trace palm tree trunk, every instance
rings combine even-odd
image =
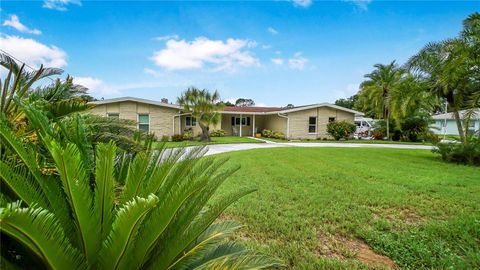
[[[211,139],[209,135],[209,130],[208,126],[205,126],[200,124],[201,130],[202,130],[201,139],[203,141],[211,142]]]

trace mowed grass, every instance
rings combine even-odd
[[[245,225],[238,238],[247,245],[257,250],[280,257],[290,269],[356,269],[373,268],[376,264],[364,264],[351,243],[367,243],[376,253],[385,255],[392,259],[399,268],[410,269],[480,269],[480,168],[443,163],[434,153],[424,150],[353,148],[270,148],[228,153],[221,155],[230,157],[229,166],[241,166],[240,170],[224,183],[220,190],[221,195],[245,187],[256,187],[258,191],[245,197],[227,209],[222,218],[236,220]]]
[[[196,146],[214,144],[223,144],[246,143],[264,143],[261,141],[257,140],[246,137],[230,136],[227,136],[223,137],[213,137],[211,138],[211,142],[206,142],[200,141],[197,137],[193,140],[189,141],[175,142],[157,142],[156,144],[160,145],[164,143],[166,148],[182,147],[189,146]]]

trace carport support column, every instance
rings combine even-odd
[[[252,128],[252,137],[255,137],[255,116],[253,113],[252,118],[253,118],[252,125],[253,123]]]
[[[242,118],[243,118],[241,113],[240,115],[240,125],[239,136],[242,137]]]

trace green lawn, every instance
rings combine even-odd
[[[260,138],[267,140],[275,142],[285,143],[292,142],[297,142],[318,143],[352,143],[373,144],[397,144],[418,145],[432,145],[432,143],[428,142],[410,142],[394,141],[372,140],[358,140],[354,139],[350,140],[341,140],[337,141],[333,140],[304,140],[306,139],[300,140],[292,140],[292,141],[280,139],[264,138]]]
[[[280,257],[291,269],[361,269],[381,265],[375,262],[387,258],[376,254],[384,254],[393,260],[398,267],[406,269],[480,269],[480,168],[443,163],[435,154],[425,150],[355,148],[351,149],[337,148],[271,148],[228,153],[221,156],[230,156],[229,166],[241,165],[241,169],[232,176],[220,189],[221,195],[242,187],[257,187],[258,191],[245,197],[227,209],[222,218],[237,220],[246,226],[237,237],[249,247]],[[362,263],[371,260],[368,265]]]
[[[224,137],[211,137],[212,141],[207,143],[206,142],[202,142],[197,139],[191,141],[175,142],[165,142],[165,146],[168,148],[178,147],[183,146],[196,146],[208,144],[222,144],[243,143],[262,143],[262,141],[257,140],[246,137],[228,136]],[[164,142],[159,142],[156,144],[161,144]]]

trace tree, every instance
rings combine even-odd
[[[398,67],[394,60],[389,65],[378,64],[374,65],[375,70],[372,72],[364,76],[369,79],[361,83],[360,88],[360,95],[364,99],[368,101],[369,106],[371,106],[377,115],[381,115],[384,120],[385,118],[387,125],[387,138],[390,139],[390,132],[389,121],[391,117],[391,112],[389,95],[391,91],[399,87],[402,78],[403,70]]]
[[[480,13],[474,13],[467,18],[464,22],[464,28],[459,37],[435,43],[429,43],[418,53],[409,59],[407,66],[411,71],[416,73],[425,81],[429,84],[429,91],[434,94],[440,99],[445,99],[449,108],[453,113],[462,143],[466,143],[466,137],[468,128],[462,121],[459,111],[464,108],[468,108],[468,102],[476,91],[477,92],[480,85],[480,47],[479,43],[480,27]]]
[[[29,143],[16,135],[9,122],[0,117],[0,170],[1,188],[0,222],[2,253],[2,265],[7,264],[16,270],[20,266],[29,269],[202,269],[238,267],[243,268],[262,268],[280,266],[278,260],[248,250],[236,243],[227,240],[240,225],[230,221],[215,222],[220,213],[233,202],[252,191],[248,189],[237,190],[221,198],[211,199],[219,185],[239,168],[233,167],[222,169],[227,159],[199,158],[204,152],[202,147],[187,152],[184,148],[166,152],[163,148],[148,150],[125,162],[118,158],[115,143],[99,143],[91,153],[84,144],[77,145],[51,136],[51,124],[41,110],[22,105],[21,109],[28,109],[27,118],[35,128],[38,139],[52,162],[38,162],[38,149],[32,148]],[[123,188],[117,189],[117,180],[124,182]],[[85,164],[85,160],[94,159],[93,164]]]
[[[335,140],[339,140],[343,138],[348,138],[354,133],[356,129],[356,125],[352,123],[345,121],[332,121],[327,124],[327,133],[331,135]]]
[[[185,112],[191,112],[192,116],[196,118],[202,131],[201,140],[206,141],[211,141],[209,134],[209,129],[210,125],[214,125],[218,123],[221,119],[221,115],[219,112],[224,107],[220,102],[220,96],[218,92],[210,93],[207,89],[202,90],[192,87],[183,92],[182,94],[178,99],[178,104],[182,106]]]
[[[235,106],[240,107],[250,107],[255,105],[255,102],[251,99],[244,98],[240,98],[236,100],[235,105]]]
[[[294,105],[292,104],[288,104],[287,103],[286,108],[294,108]]]
[[[356,94],[352,96],[347,98],[343,98],[336,100],[334,104],[342,107],[350,109],[354,109],[354,106],[358,99],[358,94]]]

